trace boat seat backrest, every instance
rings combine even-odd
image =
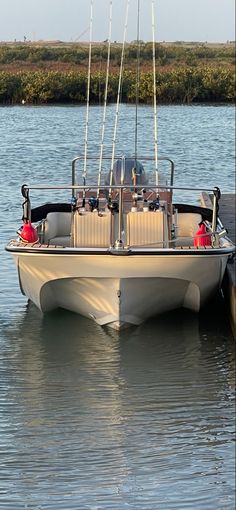
[[[110,211],[104,212],[100,215],[96,212],[87,211],[81,214],[75,211],[73,221],[73,229],[72,234],[74,242],[74,247],[109,247],[111,239],[111,221],[113,221]]]
[[[45,226],[44,237],[45,242],[49,242],[53,239],[58,237],[62,238],[66,236],[70,236],[71,230],[71,213],[65,212],[51,212],[47,214],[44,228]]]
[[[155,212],[151,211],[145,212],[142,211],[138,212],[129,212],[127,215],[127,246],[138,246],[157,245],[162,248],[162,244],[165,240],[164,230],[168,227],[165,224],[165,217],[163,211]]]
[[[178,213],[177,218],[177,237],[194,237],[195,234],[199,227],[199,223],[203,220],[201,214],[195,213]]]

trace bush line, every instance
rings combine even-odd
[[[37,70],[38,71],[0,71],[0,104],[18,104],[24,101],[30,104],[66,103],[86,103],[87,75],[86,71],[67,71],[69,72]],[[195,102],[233,102],[235,98],[235,78],[232,69],[219,66],[202,66],[197,67],[187,66],[175,67],[171,69],[162,69],[157,72],[157,103],[178,103],[189,104]],[[103,103],[106,75],[105,71],[93,71],[91,77],[91,84],[90,101],[95,104]],[[139,101],[145,104],[151,104],[153,100],[153,76],[151,71],[141,71],[140,76]],[[136,71],[125,71],[122,84],[122,102],[134,103],[136,98]],[[109,79],[108,102],[115,102],[117,98],[119,72],[112,72]]]

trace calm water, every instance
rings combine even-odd
[[[235,457],[234,440],[235,414],[235,345],[224,313],[223,304],[219,299],[199,316],[181,311],[163,316],[118,334],[99,327],[87,319],[62,311],[44,316],[20,294],[14,266],[10,256],[4,252],[4,246],[20,225],[21,209],[20,184],[25,183],[70,183],[70,161],[83,149],[85,107],[14,107],[0,108],[0,209],[1,276],[0,284],[0,509],[58,509],[101,510],[235,509],[234,492]],[[224,106],[164,106],[159,109],[159,135],[161,154],[171,156],[176,164],[176,184],[210,186],[219,185],[223,191],[231,191],[234,185],[234,108]],[[123,107],[121,111],[118,150],[123,146],[126,152],[132,153],[133,107]],[[147,154],[152,138],[152,110],[143,106],[139,117],[140,151]],[[98,126],[103,113],[100,107],[93,107],[91,115],[96,131],[89,133],[90,151],[99,153]],[[109,133],[113,126],[114,110],[112,105],[108,110]],[[33,205],[51,198],[46,195],[34,196]],[[106,152],[111,145],[106,140]]]

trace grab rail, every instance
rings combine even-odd
[[[206,188],[200,188],[182,187],[166,185],[152,185],[145,188],[154,193],[157,190],[170,191],[177,190],[188,191],[213,193],[214,198],[213,202],[212,225],[212,246],[219,246],[219,239],[216,231],[217,223],[218,202],[220,197],[220,190],[216,187],[212,189]],[[24,202],[24,217],[26,221],[31,219],[31,207],[29,195],[29,190],[72,190],[74,193],[74,198],[76,195],[75,191],[82,191],[86,196],[86,192],[93,190],[101,189],[101,186],[97,185],[69,185],[53,186],[37,185],[29,186],[25,184],[21,188],[24,199],[27,198]],[[121,239],[121,235],[123,220],[123,193],[127,190],[144,190],[143,185],[104,185],[102,187],[102,191],[114,190],[119,193],[119,227],[118,238],[115,243],[115,247],[119,249],[123,247]],[[169,212],[171,213],[171,208]]]
[[[87,190],[87,191],[91,190],[95,190],[102,187],[95,184],[83,185],[76,184],[74,185],[64,185],[54,186],[40,185],[42,184],[36,185],[26,185],[26,184],[21,187],[27,190],[59,190],[57,191],[64,190]],[[165,185],[156,185],[152,184],[145,187],[151,190],[157,189],[164,190],[169,190],[190,191],[203,192],[214,193],[220,189],[216,187],[212,188],[202,188],[177,186]],[[123,185],[103,185],[102,190],[108,189],[110,188],[114,190],[118,189],[130,189],[132,188],[143,189],[145,185],[140,185],[127,184]]]

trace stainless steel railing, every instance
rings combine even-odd
[[[212,245],[215,247],[219,246],[219,238],[222,234],[222,229],[217,230],[217,224],[219,224],[217,219],[218,203],[220,196],[219,188],[198,188],[184,187],[165,185],[154,185],[146,187],[146,190],[151,193],[166,191],[171,192],[175,190],[183,191],[200,192],[204,191],[213,194],[214,199],[213,202],[212,223],[211,227]],[[31,206],[29,194],[30,191],[45,190],[43,191],[64,190],[71,190],[75,198],[78,192],[82,192],[86,197],[89,192],[94,192],[101,188],[101,187],[95,184],[87,186],[76,184],[73,185],[63,185],[57,186],[35,185],[31,186],[25,185],[22,186],[22,194],[24,198],[24,218],[30,220],[31,216]],[[117,200],[119,205],[118,232],[117,238],[114,245],[121,248],[122,231],[124,211],[124,193],[128,191],[132,193],[134,186],[130,185],[103,185],[101,190],[104,192],[111,190],[116,192],[118,195]],[[136,191],[143,191],[143,185],[136,185],[135,187]]]

